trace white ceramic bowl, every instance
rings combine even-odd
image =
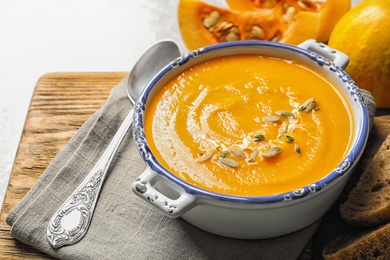
[[[323,44],[310,40],[298,46],[294,46],[272,42],[252,41],[245,41],[219,44],[203,48],[183,56],[171,62],[151,80],[142,93],[136,104],[134,120],[132,130],[141,155],[147,164],[147,168],[134,183],[132,189],[138,196],[159,209],[169,217],[181,217],[190,223],[202,229],[218,235],[235,238],[248,239],[268,238],[282,235],[299,230],[313,223],[325,214],[340,194],[353,170],[361,156],[367,141],[369,126],[369,121],[367,108],[360,91],[353,81],[342,69],[348,64],[348,57],[341,53],[334,50]],[[353,144],[347,155],[334,170],[323,178],[309,185],[285,193],[269,196],[248,197],[244,196],[233,196],[211,192],[191,185],[180,179],[168,171],[156,160],[148,146],[148,141],[145,136],[143,128],[143,113],[148,107],[148,103],[153,97],[168,81],[188,68],[194,65],[215,57],[233,55],[237,54],[255,54],[297,61],[321,72],[337,87],[350,105],[354,117],[353,130]],[[161,191],[155,188],[157,184],[168,188]],[[169,190],[174,190],[176,194],[172,196]]]

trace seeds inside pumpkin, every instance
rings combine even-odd
[[[207,28],[209,29],[210,28],[217,24],[220,19],[220,14],[217,10],[213,11],[203,20],[203,25]]]
[[[301,0],[297,2],[298,6],[304,10],[308,10],[311,4],[311,3],[312,2],[308,1]]]
[[[291,6],[287,8],[286,12],[283,16],[282,19],[285,23],[289,23],[295,15],[296,13],[296,11],[294,7]]]
[[[226,32],[228,33],[226,33],[221,37],[221,41],[236,41],[240,39],[240,33],[238,29],[236,28],[238,27],[232,27],[231,29]]]
[[[254,39],[264,39],[265,35],[264,31],[261,27],[257,25],[253,25],[251,29],[251,35],[252,35]]]
[[[216,27],[218,27],[217,31],[219,32],[223,32],[229,30],[234,27],[234,24],[230,22],[224,21],[220,23],[221,24]]]

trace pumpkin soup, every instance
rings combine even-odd
[[[325,77],[307,67],[292,61],[268,57],[249,55],[232,56],[215,58],[188,69],[166,84],[155,96],[145,114],[145,132],[149,146],[158,161],[176,176],[193,185],[211,191],[230,195],[249,196],[274,195],[296,189],[312,183],[325,176],[341,162],[351,144],[352,132],[352,118],[349,106],[341,95]]]

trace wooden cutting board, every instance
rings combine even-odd
[[[10,227],[5,223],[5,219],[10,211],[24,196],[35,183],[44,170],[60,150],[91,115],[104,104],[111,89],[119,83],[125,76],[126,72],[102,72],[96,73],[89,72],[85,73],[51,73],[42,76],[37,83],[28,113],[22,136],[12,171],[9,184],[1,212],[0,219],[0,253],[1,259],[50,259],[50,257],[14,239],[10,234]],[[390,110],[378,110],[374,121],[374,125],[363,157],[340,199],[341,201],[354,184],[385,138],[390,132]],[[300,259],[309,259],[320,254],[321,246],[346,228],[339,216],[336,204],[323,219],[321,226],[302,254]]]

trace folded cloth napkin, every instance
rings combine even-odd
[[[258,240],[243,240],[220,237],[198,229],[180,218],[174,219],[169,218],[134,195],[131,189],[132,182],[142,173],[145,167],[130,133],[125,138],[111,165],[97,204],[92,222],[85,237],[76,244],[58,249],[53,249],[49,244],[46,237],[46,229],[49,221],[55,211],[82,181],[101,155],[131,107],[125,88],[127,77],[111,91],[106,104],[91,116],[55,158],[21,202],[12,209],[6,220],[12,228],[11,233],[15,238],[52,256],[63,259],[224,259],[296,259],[315,232],[319,221],[297,232],[277,238]],[[375,112],[375,103],[373,107],[372,119]]]

